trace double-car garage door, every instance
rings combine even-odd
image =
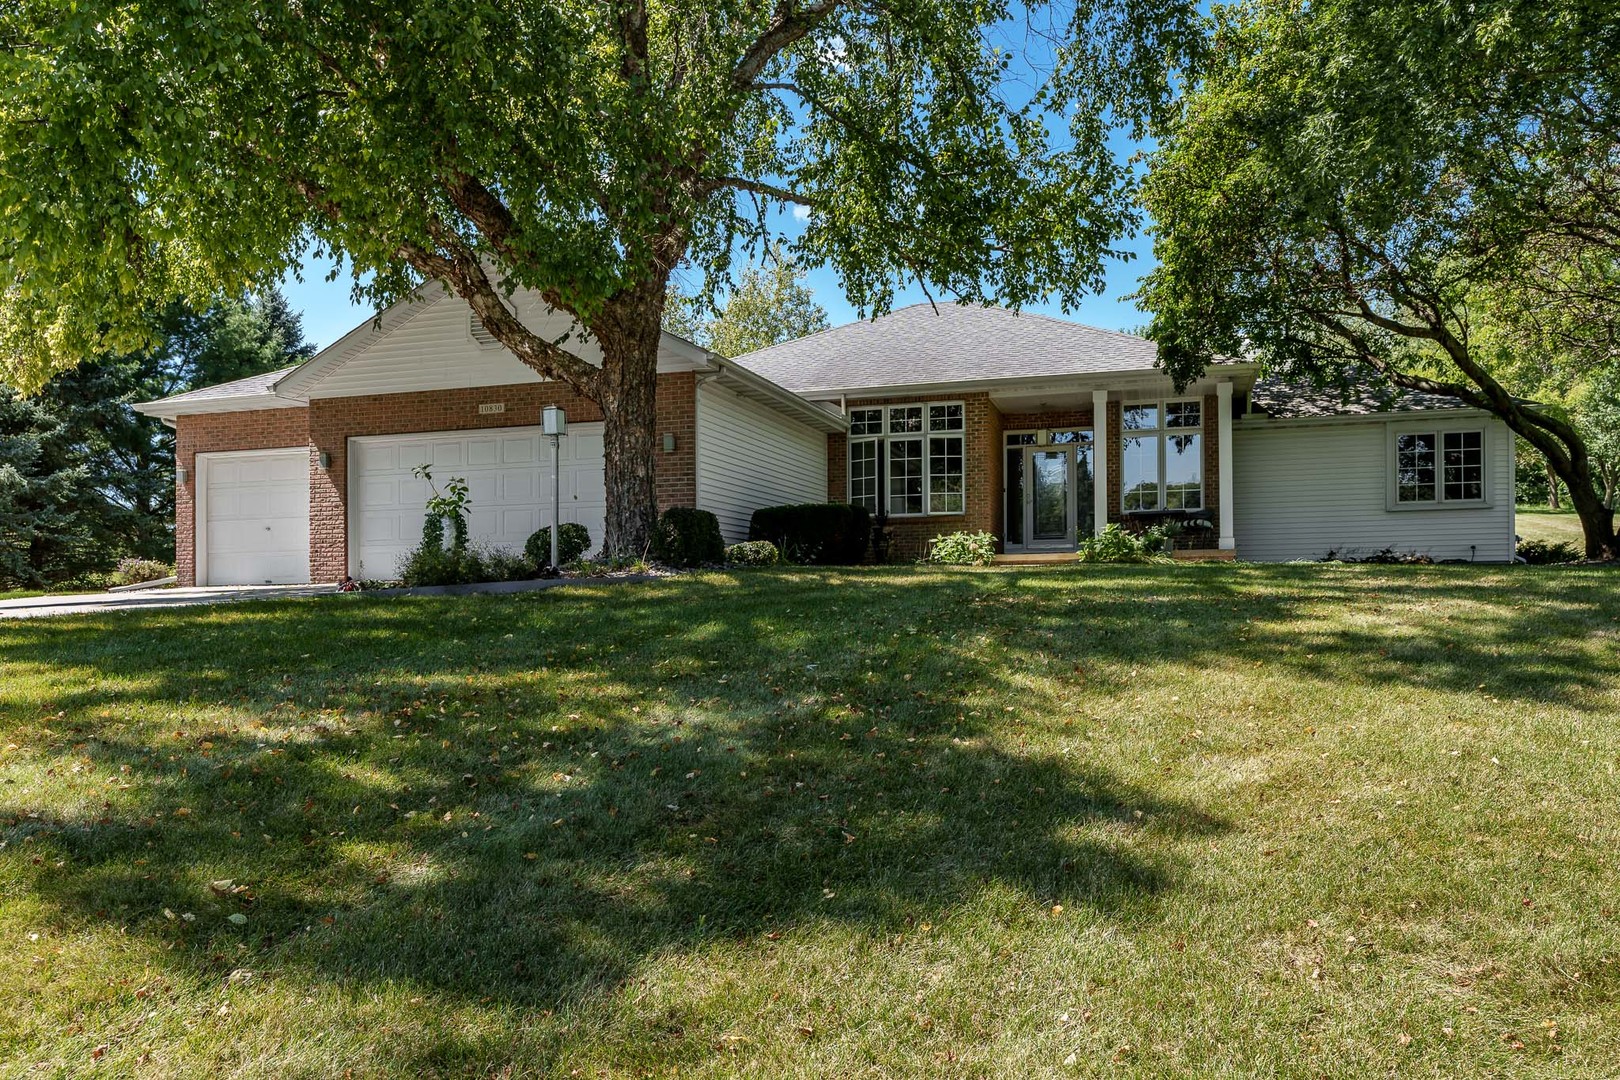
[[[386,579],[395,576],[403,556],[420,540],[431,485],[413,474],[418,466],[426,465],[440,492],[451,478],[465,479],[469,490],[469,534],[474,541],[519,551],[533,532],[551,522],[551,441],[537,426],[483,431],[354,438],[349,439],[349,572],[357,577]],[[602,543],[605,506],[602,424],[573,424],[560,444],[561,520],[586,525],[594,548]]]

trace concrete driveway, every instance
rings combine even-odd
[[[284,599],[336,593],[333,585],[262,585],[182,588],[163,588],[135,592],[50,595],[0,601],[0,618],[24,618],[73,614],[91,614],[96,612],[184,606],[256,599]]]

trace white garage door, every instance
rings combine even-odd
[[[358,578],[389,579],[396,575],[402,557],[419,542],[431,487],[412,475],[416,466],[429,465],[434,485],[442,492],[448,479],[463,478],[469,487],[469,534],[472,539],[519,551],[532,533],[551,522],[551,440],[534,427],[349,439],[350,573]],[[586,525],[594,549],[602,543],[605,508],[602,424],[571,424],[560,448],[561,520]]]
[[[197,483],[202,502],[197,508],[197,582],[208,585],[306,583],[309,579],[309,521],[310,461],[308,448],[243,453],[200,454],[197,458]]]

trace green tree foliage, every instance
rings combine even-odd
[[[54,376],[30,396],[0,382],[0,585],[57,583],[108,566],[125,556],[173,561],[173,434],[157,420],[134,412],[132,404],[288,366],[308,358],[314,348],[303,340],[300,318],[276,291],[253,299],[221,301],[198,313],[176,304],[151,319],[151,346],[135,353],[95,358]]]
[[[804,273],[793,258],[773,251],[766,267],[752,266],[743,271],[735,285],[729,289],[723,308],[711,318],[704,318],[701,298],[687,297],[672,291],[666,304],[664,328],[729,358],[828,329],[829,323],[825,310],[816,302],[813,292],[804,283]]]
[[[427,278],[444,282],[523,363],[600,403],[606,420],[607,552],[639,554],[653,526],[654,390],[659,327],[670,270],[684,262],[721,284],[738,243],[770,240],[772,214],[787,203],[809,208],[807,227],[793,249],[808,264],[832,264],[859,308],[884,310],[899,282],[918,278],[966,299],[1073,302],[1097,283],[1110,240],[1133,219],[1124,166],[1108,149],[1110,125],[1163,86],[1163,60],[1196,40],[1196,10],[1187,0],[1072,3],[942,0],[739,2],[735,0],[424,0],[399,6],[364,0],[288,4],[222,0],[202,4],[19,0],[0,9],[0,37],[9,43],[0,76],[0,260],[0,359],[15,381],[32,386],[85,355],[140,348],[150,333],[140,313],[282,275],[313,245],[345,259],[359,297],[381,304],[400,299]],[[573,317],[602,350],[600,367],[525,328],[506,301],[521,286]],[[998,42],[1020,42],[1019,65]]]
[[[1190,378],[1217,355],[1253,355],[1271,369],[1333,383],[1372,370],[1399,387],[1448,394],[1495,414],[1547,459],[1581,517],[1590,556],[1620,555],[1612,514],[1596,491],[1590,451],[1578,428],[1555,409],[1537,410],[1521,399],[1536,386],[1522,372],[1556,358],[1554,373],[1564,389],[1619,362],[1612,345],[1620,313],[1620,46],[1611,5],[1585,0],[1332,0],[1304,5],[1291,0],[1259,0],[1214,11],[1212,48],[1192,71],[1178,109],[1162,129],[1145,189],[1160,264],[1142,290],[1165,363],[1177,379]]]

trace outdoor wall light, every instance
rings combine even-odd
[[[662,437],[662,444],[664,453],[673,453],[676,448],[676,437],[674,433],[670,432],[665,432]]]
[[[330,469],[331,465],[331,456],[329,452],[323,450],[318,452],[318,462],[321,469],[326,470]]]
[[[186,467],[182,466],[176,468],[176,480],[178,485],[183,486],[188,483],[189,477],[189,471]]]

